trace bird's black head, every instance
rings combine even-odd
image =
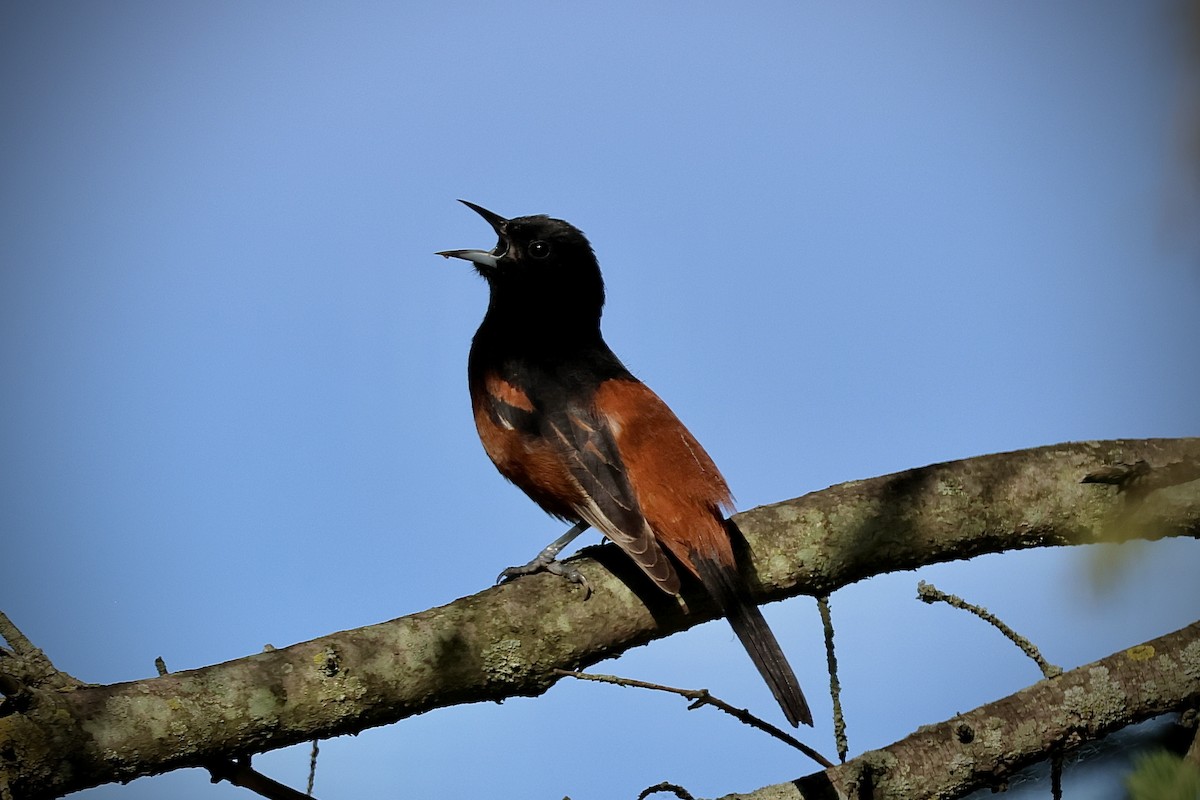
[[[557,324],[565,314],[597,325],[604,300],[604,287],[598,263],[589,242],[581,231],[565,221],[542,215],[527,216],[507,219],[467,201],[460,201],[478,213],[492,226],[500,240],[492,250],[449,250],[437,254],[469,260],[487,281],[491,291],[489,314],[521,318],[525,323],[535,324],[540,320]]]

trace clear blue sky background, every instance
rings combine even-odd
[[[644,4],[478,3],[6,3],[0,11],[0,375],[0,605],[62,668],[93,683],[147,678],[160,654],[173,671],[201,666],[424,609],[485,588],[502,567],[524,560],[562,529],[495,474],[474,437],[464,381],[466,350],[487,298],[468,265],[433,257],[434,250],[493,245],[492,232],[454,198],[468,198],[508,216],[544,212],[573,221],[592,238],[610,286],[605,331],[612,347],[678,411],[723,468],[743,508],[934,461],[1077,439],[1197,435],[1197,343],[1200,339],[1200,239],[1195,160],[1188,161],[1178,9],[1163,3]],[[1136,549],[1104,591],[1087,579],[1094,552],[1023,553],[881,578],[834,594],[851,745],[856,753],[1031,683],[1036,669],[975,620],[913,600],[918,577],[988,606],[1070,668],[1200,616],[1200,547],[1189,540]],[[810,772],[805,759],[711,711],[687,712],[676,698],[566,682],[539,699],[455,708],[324,744],[317,796],[618,798],[667,779],[707,797]],[[779,712],[723,622],[639,649],[600,670],[712,691],[776,720]],[[809,740],[832,755],[820,628],[812,599],[799,598],[767,609],[822,721]],[[88,799],[244,797],[191,770],[84,793]],[[273,777],[303,786],[306,747],[256,759]]]

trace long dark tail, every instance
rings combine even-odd
[[[812,715],[795,675],[757,605],[752,600],[741,576],[734,567],[693,552],[692,559],[702,583],[717,603],[790,722],[794,727],[800,724],[813,725]]]

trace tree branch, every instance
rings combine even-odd
[[[706,689],[687,689],[612,675],[561,670],[555,670],[556,674],[580,680],[607,683],[624,687],[638,688],[674,694],[693,701],[688,707],[690,711],[708,705],[728,714],[744,724],[757,729],[795,748],[824,767],[833,767],[834,764],[813,748],[801,742],[792,735],[752,714],[746,709],[738,708],[716,696]]]
[[[695,586],[684,586],[687,610],[649,585],[613,546],[589,548],[573,563],[586,575],[595,595],[584,603],[579,588],[548,575],[531,576],[417,614],[204,668],[129,683],[36,691],[28,709],[0,718],[0,781],[17,798],[51,797],[91,786],[235,757],[386,724],[445,705],[544,693],[558,678],[554,669],[577,669],[715,617],[716,610]],[[1144,538],[1200,535],[1200,491],[1195,482],[1155,490],[1131,509],[1111,486],[1081,485],[1082,477],[1109,464],[1142,461],[1158,466],[1200,458],[1200,439],[1074,443],[956,461],[846,484],[736,515],[753,556],[746,564],[759,600],[828,592],[871,575],[1004,550],[1104,541],[1119,510],[1122,528]]]
[[[979,788],[1000,786],[1016,770],[1098,739],[1124,727],[1200,701],[1200,621],[1175,632],[1035,684],[1005,698],[934,725],[926,725],[904,739],[879,750],[867,752],[844,764],[788,783],[765,787],[748,794],[729,795],[721,800],[833,800],[868,796],[875,800],[914,800],[961,797]]]

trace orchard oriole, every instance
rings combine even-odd
[[[503,571],[502,580],[545,569],[581,582],[582,577],[556,560],[557,552],[589,526],[596,528],[620,547],[664,592],[679,594],[680,582],[673,560],[698,577],[727,618],[792,725],[813,720],[797,680],[737,568],[726,517],[733,500],[724,478],[696,439],[656,394],[630,373],[602,339],[600,321],[605,295],[599,264],[585,235],[567,222],[542,215],[506,219],[473,203],[460,201],[485,218],[500,239],[493,250],[450,250],[437,254],[471,261],[490,287],[490,304],[470,347],[468,381],[476,426],[485,450],[499,471],[547,512],[575,525],[526,565]]]

